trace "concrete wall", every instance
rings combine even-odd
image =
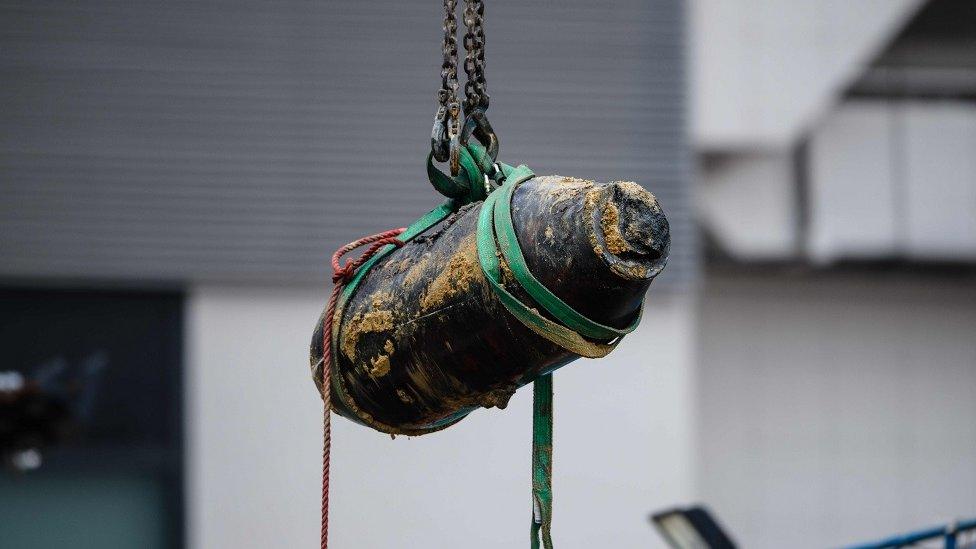
[[[188,414],[188,522],[190,547],[199,549],[223,547],[310,547],[316,543],[319,519],[321,404],[309,377],[306,351],[313,324],[327,295],[327,288],[217,287],[195,287],[189,298]],[[693,307],[689,297],[651,292],[642,325],[606,360],[576,362],[555,376],[554,538],[564,547],[662,547],[646,518],[649,512],[692,496],[691,386]],[[413,439],[399,437],[394,440],[338,417],[334,421],[331,539],[335,546],[361,549],[402,547],[467,548],[524,547],[527,543],[530,508],[531,390],[521,390],[505,411],[480,410],[447,431]]]
[[[790,0],[690,0],[689,20],[691,27],[692,141],[699,150],[730,150],[782,148],[790,145],[816,118],[825,113],[842,92],[865,68],[925,1],[921,0],[819,0],[815,2]]]
[[[976,341],[976,288],[972,280],[846,276],[811,278],[782,276],[709,276],[702,298],[700,372],[696,386],[700,412],[698,464],[701,494],[745,548],[821,548],[868,540],[976,513]]]
[[[857,100],[845,102],[822,122],[813,134],[810,147],[810,224],[809,247],[812,260],[827,262],[840,258],[900,257],[922,260],[976,260],[976,154],[976,106],[962,101],[903,101]]]

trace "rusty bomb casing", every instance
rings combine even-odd
[[[336,413],[390,434],[421,434],[447,426],[478,407],[505,407],[516,388],[579,357],[532,332],[511,315],[498,300],[481,270],[476,249],[476,225],[481,202],[464,208],[377,263],[333,322],[338,323],[332,401]],[[668,222],[654,196],[634,182],[599,183],[560,176],[542,176],[526,181],[517,188],[512,201],[512,217],[520,245],[532,274],[561,299],[588,318],[622,329],[634,321],[649,285],[666,263],[670,242]],[[322,317],[312,337],[310,359],[315,382],[322,391]],[[502,260],[504,286],[526,304],[534,303],[511,276]],[[346,403],[337,395],[335,382],[342,383]]]

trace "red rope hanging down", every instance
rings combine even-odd
[[[338,249],[331,258],[333,288],[325,315],[323,331],[323,379],[324,423],[321,522],[321,549],[327,549],[328,545],[329,476],[330,472],[331,426],[330,418],[331,408],[332,323],[338,297],[344,286],[355,274],[357,269],[383,247],[391,244],[399,247],[405,244],[396,238],[407,229],[399,228],[359,239]],[[339,261],[342,256],[368,244],[372,244],[357,260],[346,260],[345,265],[340,266]]]

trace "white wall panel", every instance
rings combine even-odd
[[[808,278],[776,276],[740,277],[709,276],[701,303],[701,344],[697,397],[700,408],[699,457],[701,495],[745,548],[763,549],[836,547],[971,516],[976,508],[976,344],[976,286],[969,280],[861,277]]]
[[[897,108],[883,102],[854,102],[843,104],[826,119],[813,134],[809,150],[810,157],[808,250],[813,261],[829,261],[840,257],[875,258],[893,256],[900,248],[899,232],[904,220],[904,212],[898,208],[905,203],[896,184],[896,177],[903,175],[896,164],[899,154],[896,132],[898,120]]]
[[[775,152],[731,155],[711,163],[702,169],[695,190],[696,206],[702,225],[721,247],[723,251],[742,261],[780,260],[795,257],[798,249],[798,207],[793,158],[790,150]]]
[[[976,153],[976,107],[964,102],[939,102],[858,100],[846,102],[828,116],[813,134],[810,147],[809,228],[809,250],[813,261],[828,262],[839,259],[897,258],[944,261],[971,261],[976,258]]]
[[[905,154],[906,228],[908,253],[914,258],[934,260],[976,260],[976,106],[968,103],[909,104],[905,108]]]
[[[193,549],[295,547],[314,547],[318,536],[321,444],[321,403],[310,377],[306,351],[312,327],[327,296],[327,288],[201,287],[189,294],[188,421],[189,540]],[[580,360],[555,373],[554,538],[561,547],[664,547],[647,520],[649,513],[693,496],[692,378],[694,307],[689,297],[651,292],[641,327],[627,338],[611,356],[598,361]],[[331,541],[336,548],[381,549],[408,547],[489,549],[527,546],[530,509],[531,388],[522,388],[505,411],[479,410],[449,430],[416,438],[391,438],[336,416],[333,426]]]

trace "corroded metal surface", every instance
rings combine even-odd
[[[343,312],[337,313],[337,375],[357,410],[351,410],[332,392],[336,412],[385,432],[415,434],[458,417],[477,407],[505,407],[516,388],[578,357],[531,332],[505,310],[488,285],[479,265],[475,236],[479,203],[462,209],[448,220],[383,259],[369,272]],[[666,262],[670,239],[667,221],[653,195],[629,181],[606,184],[548,175],[521,184],[513,199],[513,220],[529,269],[542,283],[579,312],[603,324],[623,328],[633,321],[647,288]],[[321,391],[322,318],[312,336],[311,359],[314,380]],[[526,303],[533,303],[503,271],[506,287]]]

